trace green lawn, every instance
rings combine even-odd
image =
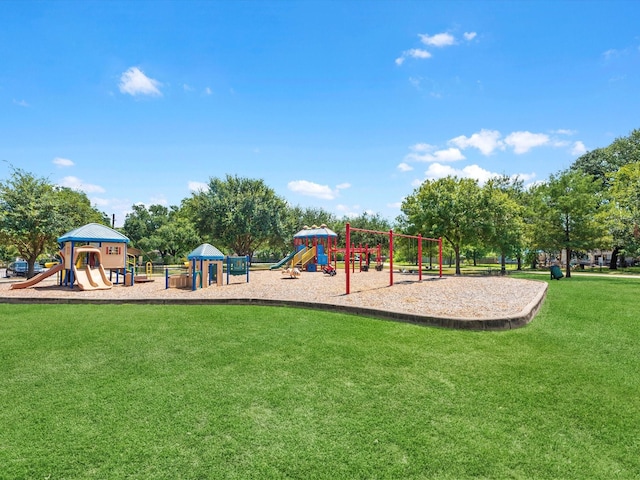
[[[343,315],[285,308],[245,307],[94,306],[0,305],[0,479],[35,479],[204,478],[268,479],[545,478],[639,478],[640,469],[640,310],[637,303],[640,280],[613,278],[578,277],[552,282],[542,310],[530,326],[510,332],[452,331]]]

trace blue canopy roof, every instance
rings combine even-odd
[[[219,250],[215,247],[207,243],[201,245],[195,249],[187,256],[188,260],[224,260],[224,254]]]
[[[57,239],[58,242],[76,241],[93,242],[104,242],[125,243],[129,243],[129,238],[122,234],[104,225],[94,223],[90,223],[67,233]]]
[[[305,227],[300,231],[294,235],[294,238],[320,238],[337,237],[336,233],[330,229],[325,226],[327,225],[322,225],[319,227],[315,226],[309,227]]]

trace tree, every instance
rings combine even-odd
[[[343,217],[341,221],[337,222],[337,228],[336,233],[338,233],[339,237],[343,237],[346,230],[346,224],[349,223],[351,227],[356,228],[374,231],[387,232],[391,229],[391,223],[378,213],[373,214],[365,212],[355,217]],[[380,244],[384,247],[388,245],[388,235],[375,234],[364,232],[355,231],[351,233],[351,243],[355,245],[359,244],[363,246],[367,245],[371,247]]]
[[[571,170],[585,173],[593,176],[600,181],[603,198],[611,198],[611,189],[618,171],[628,165],[640,163],[640,129],[634,129],[628,136],[616,138],[609,146],[591,151],[578,158],[571,167]],[[604,203],[599,213],[601,221],[607,225],[609,230],[610,246],[612,252],[609,268],[617,269],[619,253],[632,246],[631,238],[628,234],[629,214],[623,207],[624,202],[613,201],[609,203]],[[618,193],[617,200],[623,199]]]
[[[199,237],[185,209],[172,206],[168,208],[162,205],[155,204],[147,208],[143,205],[132,205],[132,212],[127,215],[123,227],[123,231],[136,247],[148,253],[157,250],[165,263],[174,258],[186,254],[201,242]]]
[[[108,219],[105,214],[92,207],[86,194],[66,188],[52,185],[47,179],[37,177],[20,169],[12,169],[11,177],[0,184],[0,237],[6,244],[14,246],[21,257],[28,262],[27,278],[33,276],[35,262],[40,255],[48,251],[55,251],[57,238],[66,232],[83,224],[94,222],[108,224]]]
[[[522,249],[524,225],[523,221],[522,188],[522,182],[518,180],[511,180],[508,176],[491,179],[483,186],[482,191],[484,199],[484,207],[487,213],[487,221],[484,225],[483,234],[485,244],[497,249],[501,257],[501,269],[504,274],[506,270],[505,260],[507,256],[519,255]]]
[[[184,204],[192,220],[199,235],[212,241],[219,241],[227,248],[239,255],[251,255],[261,246],[282,237],[283,225],[287,210],[286,202],[261,180],[251,179],[227,175],[225,179],[211,178],[207,190],[194,193]]]
[[[401,210],[406,217],[407,225],[415,231],[434,238],[441,237],[445,238],[452,248],[455,255],[455,269],[456,275],[460,275],[460,256],[461,248],[466,244],[475,242],[481,235],[486,216],[486,211],[483,207],[483,202],[481,190],[476,180],[465,178],[461,179],[453,175],[436,180],[427,180],[402,202]]]
[[[610,187],[613,175],[623,166],[632,163],[640,162],[640,129],[634,129],[627,137],[618,137],[608,146],[603,148],[599,148],[586,153],[577,159],[571,167],[571,170],[582,172],[592,176],[601,181],[602,185],[605,189]]]
[[[612,185],[609,192],[608,214],[606,218],[608,227],[614,238],[614,243],[619,250],[623,250],[631,254],[637,255],[640,250],[640,163],[631,163],[621,167],[614,176]],[[616,268],[615,264],[609,267]],[[612,254],[612,264],[614,259]]]
[[[573,252],[589,250],[600,246],[606,234],[604,225],[598,221],[596,215],[601,202],[599,185],[592,176],[586,175],[581,172],[569,170],[556,175],[551,175],[549,181],[537,187],[535,193],[535,209],[538,213],[534,226],[533,234],[536,243],[543,248],[557,251],[566,250],[566,278],[571,276],[570,264]]]

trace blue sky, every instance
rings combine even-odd
[[[400,212],[399,203],[424,180],[453,174],[485,180],[495,174],[519,175],[529,184],[569,166],[582,153],[602,146],[640,126],[640,1],[485,2],[481,1],[226,1],[46,2],[4,0],[0,5],[0,156],[0,179],[9,176],[9,163],[59,184],[84,190],[98,208],[122,222],[133,203],[176,205],[211,178],[232,174],[263,180],[292,205],[321,207],[340,216],[373,212],[393,220]]]

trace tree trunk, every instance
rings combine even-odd
[[[454,248],[455,256],[455,275],[461,275],[460,264],[460,250],[459,246],[455,246]]]
[[[501,251],[501,274],[504,275],[506,274],[506,256],[504,251]]]
[[[570,278],[571,276],[571,250],[570,248],[566,248],[566,278]]]
[[[615,246],[612,252],[609,266],[610,270],[617,270],[618,261],[619,247]]]
[[[517,270],[520,271],[522,270],[522,258],[521,254],[518,254],[517,257]]]

